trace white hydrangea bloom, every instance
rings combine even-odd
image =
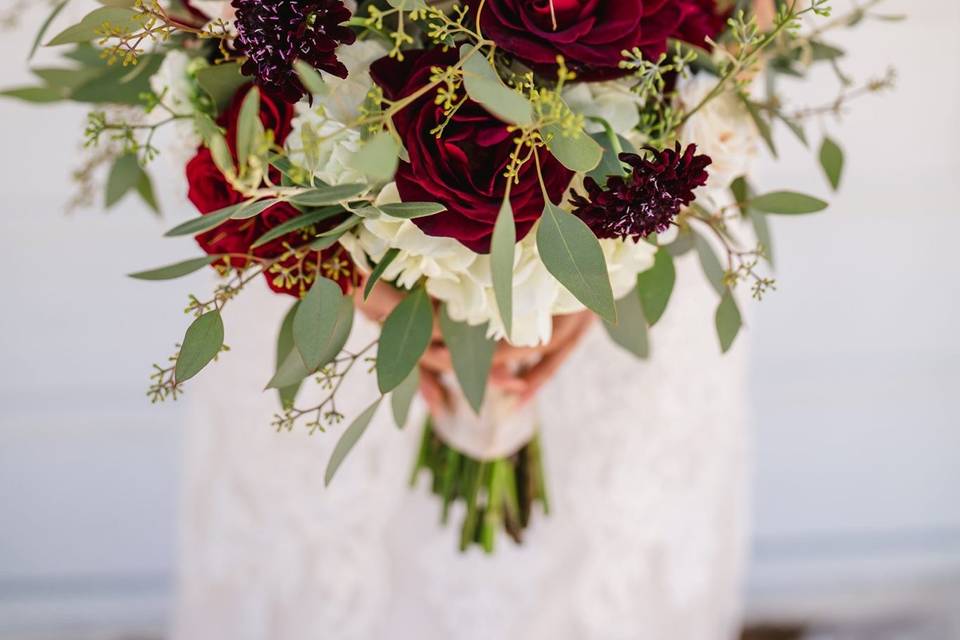
[[[338,49],[338,56],[348,69],[348,77],[344,79],[323,73],[325,83],[329,90],[327,94],[315,97],[312,107],[303,102],[296,104],[297,114],[292,123],[292,129],[286,143],[288,155],[293,163],[308,170],[317,178],[333,185],[364,181],[364,175],[350,166],[351,156],[360,149],[360,130],[348,126],[359,119],[359,110],[372,85],[369,70],[370,63],[388,53],[379,42],[361,41]]]
[[[453,239],[427,236],[413,222],[385,217],[368,219],[341,240],[359,266],[367,271],[393,247],[401,250],[381,277],[404,287],[410,287],[424,277],[428,294],[445,303],[452,319],[474,325],[489,324],[488,335],[497,340],[507,336],[499,315],[492,284],[489,256],[477,254]],[[554,315],[577,312],[585,308],[547,270],[540,259],[536,246],[535,233],[531,232],[517,245],[514,272],[512,343],[522,346],[535,346],[549,341],[552,336],[552,320]],[[605,240],[600,242],[607,260],[615,297],[626,295],[634,286],[637,274],[652,267],[655,248],[645,242]],[[400,201],[395,184],[384,187],[377,201],[378,205]]]
[[[626,137],[640,124],[639,109],[641,105],[640,97],[630,88],[630,82],[623,80],[589,83],[577,83],[565,89],[563,93],[563,98],[575,113],[585,115],[585,130],[591,134],[605,130],[601,124],[591,121],[590,117],[601,118],[607,121],[615,132]]]
[[[714,192],[726,190],[734,180],[748,172],[751,162],[758,152],[759,132],[749,113],[735,93],[727,91],[712,100],[690,117],[680,132],[680,139],[683,144],[696,143],[699,153],[709,155],[713,161],[707,170],[710,177],[703,191]],[[678,81],[677,94],[682,107],[689,110],[699,104],[716,86],[717,78],[701,72],[689,78],[683,78]]]

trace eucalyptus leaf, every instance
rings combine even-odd
[[[311,64],[299,59],[294,62],[294,68],[301,82],[306,90],[315,97],[323,97],[329,94],[329,88],[318,71]]]
[[[174,371],[175,379],[178,384],[187,381],[196,375],[217,356],[223,346],[224,338],[224,325],[219,311],[215,310],[206,313],[196,318],[186,331],[176,362]]]
[[[725,289],[724,278],[725,271],[711,245],[704,237],[699,234],[694,234],[694,244],[704,274],[711,285],[718,294],[722,295]]]
[[[352,199],[366,190],[366,185],[360,184],[345,184],[334,186],[325,186],[309,190],[295,195],[289,198],[289,202],[293,204],[308,207],[315,207],[335,204]]]
[[[299,299],[290,308],[283,319],[277,340],[276,362],[275,366],[278,372],[295,349],[293,334],[293,321],[300,304]],[[293,408],[303,377],[296,382],[277,390],[282,409]],[[305,365],[301,370],[306,371]]]
[[[339,206],[333,206],[314,210],[291,219],[271,229],[258,238],[250,247],[255,249],[276,239],[298,230],[307,228],[318,223],[329,219],[343,213],[344,209]]]
[[[253,201],[252,199],[240,204],[235,211],[231,214],[230,218],[237,220],[244,220],[256,217],[272,206],[280,202],[275,198],[269,198]]]
[[[844,165],[844,154],[842,149],[834,140],[829,137],[825,137],[820,148],[819,157],[821,166],[833,190],[836,191],[839,187],[842,177]]]
[[[786,214],[790,215],[814,213],[824,210],[829,206],[827,202],[814,197],[799,193],[787,191],[778,191],[754,197],[749,203],[752,208],[763,212],[775,214]]]
[[[595,169],[600,163],[604,152],[602,147],[591,137],[581,130],[571,135],[570,132],[566,132],[558,125],[554,124],[546,126],[543,130],[549,150],[564,166],[573,171],[581,173],[586,173]]]
[[[440,311],[439,322],[444,341],[450,353],[455,374],[466,399],[476,413],[480,413],[486,391],[496,343],[488,338],[486,325],[472,326],[466,323],[455,321],[449,317],[445,304]]]
[[[533,125],[533,109],[529,100],[521,94],[505,85],[488,59],[473,47],[465,45],[461,48],[461,55],[464,84],[468,96],[498,118],[510,124],[525,126]]]
[[[616,322],[616,309],[606,262],[598,240],[593,233],[582,220],[547,201],[547,203],[537,231],[537,245],[542,261],[549,272],[583,304],[609,322]]]
[[[28,61],[32,59],[38,49],[41,45],[44,38],[52,23],[63,10],[70,0],[60,0],[54,7],[41,26],[35,37],[27,57]]]
[[[290,350],[278,367],[276,372],[266,386],[267,389],[275,389],[279,391],[292,388],[301,384],[304,379],[310,376],[312,372],[308,370],[298,350],[294,348]]]
[[[174,237],[188,235],[195,235],[216,227],[226,221],[239,208],[240,204],[234,204],[207,214],[195,217],[168,230],[164,235],[167,237]]]
[[[433,326],[432,304],[424,286],[419,286],[408,294],[389,315],[382,328],[378,350],[376,366],[378,383],[381,393],[388,393],[403,382],[420,360],[430,343]]]
[[[215,64],[200,68],[196,71],[195,76],[199,87],[211,98],[218,113],[225,111],[241,87],[250,82],[250,78],[243,75],[241,71],[241,64],[234,62],[221,64]]]
[[[771,127],[769,121],[763,117],[757,105],[750,100],[745,95],[740,94],[741,100],[755,124],[763,140],[774,158],[778,158],[778,153],[773,139]]]
[[[410,219],[424,217],[437,214],[444,211],[448,208],[440,203],[426,202],[403,202],[381,205],[376,208],[382,212],[396,218]]]
[[[644,359],[649,358],[650,348],[647,323],[638,290],[633,290],[626,296],[616,302],[618,321],[615,325],[604,320],[604,325],[611,338],[614,342],[639,358]]]
[[[152,210],[155,214],[159,214],[160,210],[156,198],[152,182],[150,176],[145,171],[141,171],[140,178],[136,186],[137,191],[145,205]]]
[[[241,104],[236,127],[237,131],[236,138],[238,162],[239,166],[244,167],[248,164],[249,157],[258,144],[258,137],[262,134],[263,126],[259,116],[260,112],[260,91],[255,85],[246,94]]]
[[[408,421],[411,408],[414,399],[419,388],[420,380],[420,374],[418,366],[414,368],[403,382],[391,392],[391,409],[396,426],[401,429],[405,427]]]
[[[336,358],[346,343],[353,325],[354,309],[351,298],[343,295],[338,284],[326,278],[318,277],[300,304],[293,322],[293,339],[307,369],[311,371],[321,368]]]
[[[61,101],[67,99],[63,90],[52,87],[44,86],[36,86],[34,87],[21,87],[10,89],[0,91],[0,96],[8,97],[36,104],[43,104]]]
[[[190,274],[208,266],[221,257],[218,255],[210,255],[186,260],[154,269],[128,274],[128,277],[141,280],[154,281],[161,281],[179,278]]]
[[[138,13],[130,8],[122,7],[101,7],[90,12],[78,23],[62,31],[48,42],[46,46],[57,46],[65,44],[88,42],[102,38],[105,25],[109,25],[135,33],[143,30],[143,26],[138,17]]]
[[[490,260],[492,282],[498,311],[508,339],[512,334],[513,306],[513,282],[516,241],[516,229],[511,202],[505,197],[497,217],[492,235]]]
[[[398,257],[400,249],[396,248],[390,248],[385,254],[373,270],[368,278],[364,288],[363,299],[367,299],[375,286],[391,263]]]
[[[766,215],[757,211],[750,211],[749,216],[758,241],[762,248],[763,252],[763,256],[770,265],[774,265],[774,251],[772,237]]]
[[[128,192],[137,188],[143,174],[137,158],[134,154],[126,154],[117,158],[113,164],[108,176],[106,188],[106,207],[110,208],[122,199]]]
[[[398,166],[401,149],[400,143],[387,131],[380,131],[362,145],[357,152],[352,155],[348,161],[349,166],[359,171],[375,181],[383,182],[391,180],[394,176]]]
[[[726,353],[730,349],[736,338],[742,325],[742,320],[741,315],[734,298],[730,290],[725,290],[716,311],[715,318],[715,324],[722,352]]]
[[[368,428],[380,405],[383,398],[381,396],[357,417],[345,431],[337,443],[326,468],[324,480],[325,486],[329,485],[338,470],[347,456]]]
[[[659,248],[656,253],[654,265],[648,270],[639,274],[637,280],[637,297],[640,302],[644,316],[651,327],[659,321],[665,310],[672,294],[676,278],[676,273],[673,256],[664,248]]]

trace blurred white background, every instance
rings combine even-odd
[[[829,117],[821,126],[843,142],[849,155],[842,193],[830,196],[813,155],[780,130],[781,160],[761,167],[756,181],[762,190],[787,187],[827,197],[834,203],[825,215],[774,221],[779,290],[754,308],[749,331],[757,460],[754,481],[755,530],[748,595],[751,617],[758,621],[917,620],[927,625],[917,638],[960,638],[943,616],[960,610],[960,377],[960,274],[955,255],[960,232],[960,3],[955,0],[888,0],[884,12],[910,14],[908,23],[871,23],[833,39],[853,53],[843,70],[863,80],[896,65],[900,78],[895,93],[856,102],[841,126]],[[190,214],[180,174],[158,161],[157,183],[166,218],[158,221],[132,198],[108,214],[88,210],[64,216],[84,118],[83,107],[30,107],[5,99],[0,104],[3,155],[0,159],[4,215],[0,216],[0,272],[4,273],[0,321],[0,637],[20,637],[63,629],[162,630],[174,581],[180,404],[151,406],[144,396],[149,365],[169,352],[182,327],[185,283],[151,284],[127,280],[124,273],[169,262],[196,252],[188,241],[160,239],[161,231]],[[0,87],[30,84],[24,60],[42,11],[38,7],[17,31],[0,37]],[[800,104],[818,105],[837,94],[829,71],[797,98]],[[202,290],[203,274],[192,281]]]

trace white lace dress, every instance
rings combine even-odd
[[[416,417],[404,432],[395,428],[387,410],[381,411],[330,487],[323,489],[324,467],[338,434],[277,433],[268,426],[277,401],[271,393],[258,394],[273,367],[275,333],[288,301],[264,292],[242,296],[226,314],[227,340],[233,350],[190,390],[195,416],[187,430],[179,600],[174,636],[178,640],[449,640],[578,639],[709,640],[730,638],[737,626],[745,527],[746,434],[743,348],[721,357],[712,328],[716,296],[699,273],[692,255],[678,262],[678,289],[664,318],[653,332],[653,358],[643,363],[614,347],[602,330],[596,327],[539,400],[552,514],[537,516],[524,546],[516,547],[502,535],[495,556],[457,552],[458,529],[438,527],[439,505],[423,485],[411,491],[408,480],[421,428]],[[375,397],[373,375],[360,376],[348,392],[354,413]],[[373,335],[373,328],[361,323],[354,332],[358,342]]]

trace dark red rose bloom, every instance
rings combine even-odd
[[[357,274],[347,252],[338,244],[321,252],[302,249],[321,228],[313,228],[292,232],[254,249],[250,246],[267,231],[302,214],[288,203],[279,203],[270,207],[259,215],[245,220],[229,220],[195,238],[206,254],[249,254],[266,259],[282,258],[264,274],[268,284],[273,291],[299,297],[313,284],[318,273],[337,281],[345,292],[356,284]],[[216,166],[208,149],[200,148],[197,154],[187,165],[186,172],[189,187],[188,198],[203,215],[243,201],[243,196],[234,189]],[[264,95],[261,101],[261,119],[266,127],[275,131],[276,139],[281,143],[289,134],[293,112],[291,105],[275,101]],[[235,148],[237,112],[247,91],[240,91],[218,122],[227,129],[227,139],[231,149]],[[241,269],[248,266],[248,260],[238,255],[215,262],[213,266],[222,272],[230,268]],[[335,218],[325,223],[325,229],[339,222],[342,218]]]
[[[260,90],[260,117],[265,129],[274,133],[275,144],[282,145],[292,130],[292,121],[295,114],[294,105],[286,102],[275,94],[267,90]],[[244,99],[253,85],[248,84],[238,90],[227,109],[218,117],[217,123],[228,131],[227,139],[231,152],[236,152],[236,130],[237,124]]]
[[[655,59],[666,50],[668,38],[678,38],[702,45],[705,37],[717,35],[723,27],[724,19],[716,9],[716,0],[484,0],[481,16],[481,29],[483,35],[533,68],[544,72],[555,70],[557,56],[562,54],[568,67],[584,80],[599,80],[626,75],[619,67],[623,51],[639,47],[647,58]],[[475,11],[481,5],[481,0],[467,0],[466,4]]]
[[[505,171],[514,148],[514,136],[506,125],[469,98],[446,125],[439,140],[432,131],[446,119],[441,108],[433,102],[437,91],[430,91],[394,116],[394,123],[409,155],[409,162],[401,161],[395,177],[402,201],[437,202],[447,207],[447,211],[431,216],[415,219],[415,223],[428,235],[454,238],[472,250],[482,253],[489,252],[493,228],[502,203],[506,185]],[[382,58],[371,65],[371,75],[389,100],[396,100],[409,95],[428,84],[432,68],[452,66],[458,61],[457,49],[445,51],[439,49],[406,51],[402,62],[389,58]],[[526,235],[541,215],[545,204],[533,161],[529,161],[520,169],[519,180],[511,189],[511,201],[517,226],[517,239]],[[573,173],[562,165],[546,149],[540,149],[539,155],[547,191],[554,203],[560,199],[570,183]]]
[[[194,6],[190,0],[182,0],[183,7],[186,11],[194,20],[199,25],[204,25],[215,16],[209,16],[204,12]]]
[[[296,103],[306,92],[293,67],[293,63],[299,58],[316,68],[342,78],[347,76],[347,68],[336,56],[336,48],[342,44],[351,44],[356,40],[355,32],[342,24],[351,18],[351,13],[340,0],[231,0],[236,12],[235,23],[238,35],[234,47],[248,58],[242,67],[243,74],[255,76],[259,85],[278,94],[286,101]]]
[[[633,153],[621,153],[619,159],[633,168],[630,176],[610,176],[604,188],[589,176],[584,183],[588,198],[576,193],[572,198],[573,212],[588,225],[598,238],[630,238],[634,240],[667,230],[682,207],[690,204],[695,198],[693,190],[707,182],[708,174],[705,169],[713,161],[706,155],[696,155],[696,146],[691,144],[682,152],[678,142],[676,148],[658,151],[649,147],[653,160],[646,160]]]

